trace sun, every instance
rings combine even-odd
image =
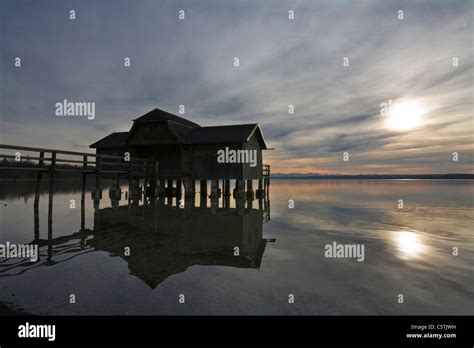
[[[387,124],[388,128],[398,131],[405,131],[413,129],[421,125],[423,112],[425,111],[423,109],[417,102],[411,101],[395,103],[388,114]]]

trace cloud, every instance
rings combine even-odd
[[[34,145],[46,147],[86,146],[110,132],[128,130],[133,119],[156,107],[176,113],[180,104],[186,105],[186,117],[203,125],[214,125],[259,122],[269,145],[278,149],[266,155],[277,171],[287,171],[298,166],[311,171],[340,171],[339,152],[348,150],[358,162],[351,163],[351,171],[363,171],[368,163],[395,164],[402,170],[410,167],[414,152],[434,149],[424,167],[434,172],[453,171],[442,159],[455,149],[466,153],[463,170],[472,171],[472,140],[468,136],[472,131],[473,88],[472,41],[472,1],[435,2],[429,1],[406,2],[390,1],[271,1],[139,1],[53,1],[43,2],[6,0],[0,3],[2,30],[0,70],[0,119],[6,130],[2,131],[2,142],[15,144],[25,141],[25,124],[35,126],[35,133],[27,138]],[[400,99],[418,100],[426,109],[423,127],[405,134],[394,133],[385,127],[379,114],[381,102]],[[97,113],[96,121],[58,120],[52,113],[54,103],[62,99],[95,101]],[[15,56],[22,56],[22,68],[15,68],[12,63]],[[77,20],[68,20],[68,10],[76,9]],[[183,22],[176,17],[181,8],[187,12]],[[123,57],[130,57],[132,66],[123,68]],[[295,10],[295,20],[288,20],[288,9]],[[240,67],[233,67],[233,57],[240,57]],[[343,57],[349,57],[350,67],[342,67]],[[405,20],[397,20],[399,9],[404,10]],[[290,103],[295,106],[295,114],[287,114]],[[452,67],[453,56],[459,59],[459,67]],[[383,159],[376,155],[385,152]]]

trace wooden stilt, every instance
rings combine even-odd
[[[178,178],[176,181],[176,196],[178,197],[178,201],[180,197],[181,197],[182,193],[182,180]]]
[[[248,181],[247,179],[247,188],[246,195],[247,199],[253,200],[254,198],[253,184],[253,180],[249,179]]]
[[[231,180],[228,179],[224,180],[224,196],[229,196],[231,195],[230,188],[230,181]]]
[[[244,198],[245,195],[244,182],[242,179],[237,179],[236,182],[234,192],[234,198],[239,199]]]
[[[52,243],[51,245],[52,237],[53,212],[53,206],[54,186],[54,182],[56,162],[56,153],[52,151],[52,155],[50,169],[49,195],[48,208],[48,257],[49,261],[52,255]]]
[[[128,173],[128,206],[131,207],[131,203],[133,187],[133,180],[132,167],[132,163],[131,158],[129,162]]]
[[[37,174],[34,205],[34,235],[35,240],[39,240],[39,209],[40,191],[42,176],[42,172],[40,169]],[[40,152],[40,157],[38,165],[41,170],[43,168],[44,160],[44,152]]]
[[[211,181],[211,192],[209,197],[212,198],[218,198],[219,196],[219,180],[217,179]]]

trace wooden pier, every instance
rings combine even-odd
[[[54,191],[54,184],[57,174],[62,172],[78,174],[82,179],[82,194],[81,204],[84,203],[87,180],[88,175],[94,177],[95,189],[92,193],[92,198],[98,202],[102,197],[101,185],[104,178],[114,180],[109,194],[121,194],[120,187],[120,181],[125,179],[129,182],[127,196],[129,203],[143,195],[150,200],[154,200],[160,197],[180,197],[184,191],[186,197],[196,193],[196,181],[199,182],[201,196],[208,196],[208,181],[210,181],[210,199],[231,195],[230,179],[223,179],[196,180],[188,173],[182,170],[184,163],[160,161],[150,159],[103,154],[84,153],[80,152],[0,144],[0,172],[11,171],[26,171],[35,172],[37,181],[35,200],[36,206],[39,199],[40,186],[44,173],[49,176],[50,203],[52,204],[52,195]],[[235,199],[245,198],[253,200],[255,196],[259,198],[268,198],[270,182],[270,166],[263,164],[262,169],[262,179],[258,179],[258,189],[253,193],[253,180],[235,179],[234,195]],[[10,150],[10,154],[5,153]]]

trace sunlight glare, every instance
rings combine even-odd
[[[388,127],[393,130],[404,131],[412,129],[417,127],[421,125],[421,117],[423,113],[423,108],[417,103],[413,101],[399,103],[394,105],[390,111],[388,117]]]
[[[397,248],[400,252],[401,257],[406,259],[411,258],[418,256],[421,251],[422,253],[423,247],[417,234],[417,233],[409,231],[396,231],[395,234],[395,243]]]

